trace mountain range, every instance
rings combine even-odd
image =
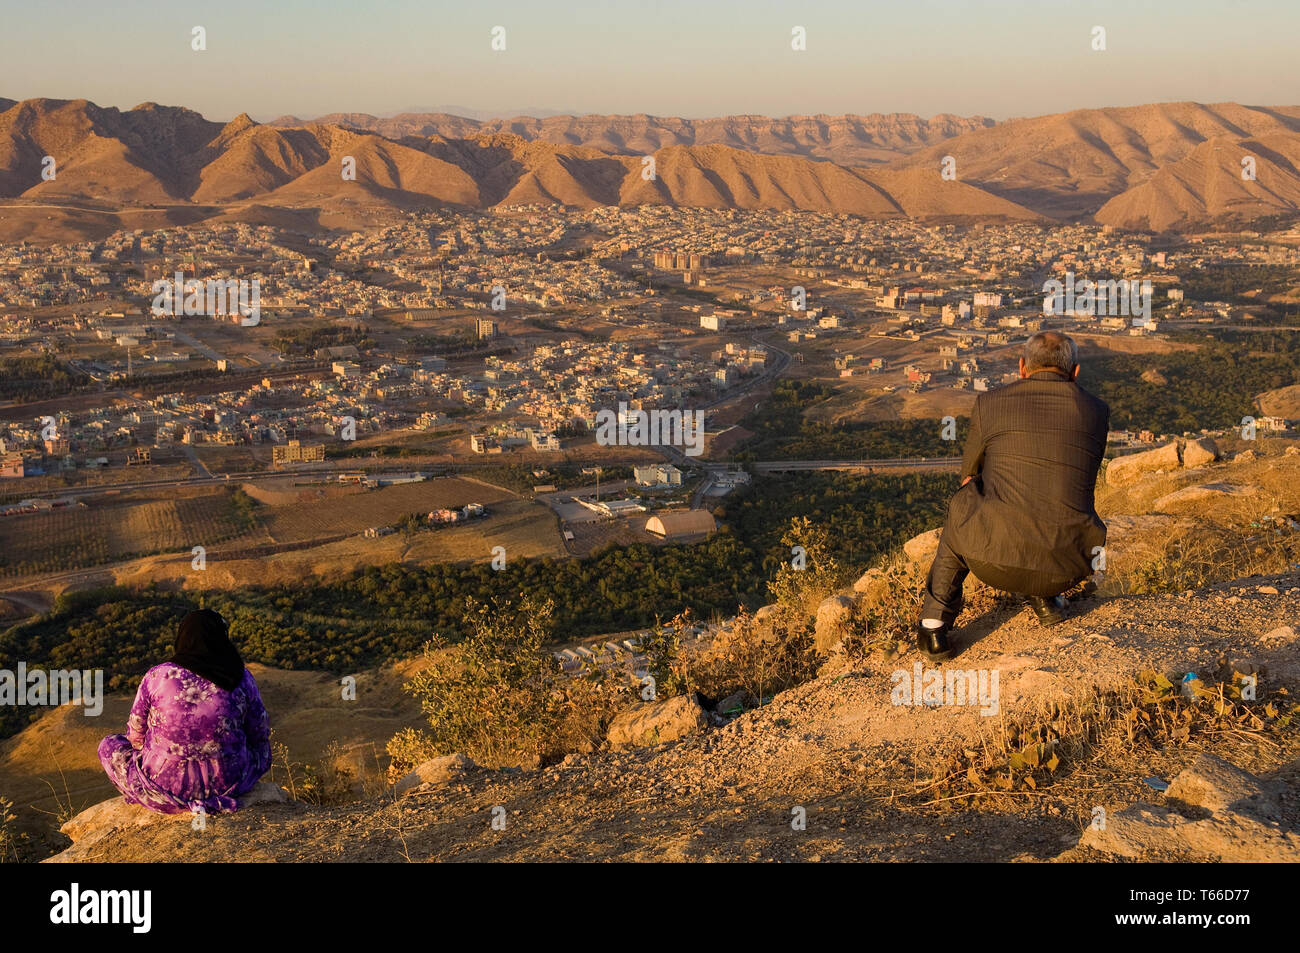
[[[286,116],[262,125],[243,114],[222,125],[185,108],[146,103],[124,112],[82,100],[0,100],[0,201],[0,238],[49,236],[51,221],[74,234],[206,219],[281,222],[307,227],[355,227],[374,214],[433,205],[474,208],[555,203],[576,207],[653,204],[699,207],[840,212],[873,218],[1091,221],[1130,229],[1176,229],[1300,211],[1300,108],[1180,103],[1084,110],[1002,122],[977,117],[893,115],[788,117],[732,116],[707,121],[635,116],[562,116],[481,121],[442,113],[406,114],[383,119],[363,114],[335,114],[308,121]],[[346,156],[355,162],[355,180],[342,177]],[[42,177],[49,156],[54,158],[54,178]],[[645,156],[654,156],[654,176],[648,176]],[[955,176],[939,175],[946,162]]]
[[[756,153],[828,160],[841,165],[863,167],[882,164],[963,133],[996,125],[993,119],[940,115],[927,120],[911,114],[789,117],[780,119],[746,115],[697,120],[639,115],[523,117],[478,121],[444,113],[402,114],[387,118],[355,113],[336,113],[314,119],[319,123],[342,126],[375,133],[394,140],[409,136],[463,138],[504,133],[556,145],[582,145],[612,154],[645,156],[667,146],[720,145]],[[304,122],[294,117],[280,117],[269,124],[277,126],[302,126]]]

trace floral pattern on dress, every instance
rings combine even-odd
[[[101,765],[128,803],[138,804],[163,813],[228,813],[238,809],[238,798],[248,793],[271,765],[269,718],[251,672],[245,670],[241,683],[232,691],[226,691],[202,677],[168,661],[149,670],[144,677],[127,720],[127,733],[106,737],[97,749]]]

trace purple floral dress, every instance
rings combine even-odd
[[[226,691],[204,678],[168,661],[152,668],[145,675],[128,718],[127,734],[107,737],[99,745],[98,756],[111,781],[128,801],[164,813],[223,813],[238,810],[238,798],[250,791],[271,765],[269,719],[252,673],[245,669],[242,682],[232,691]]]

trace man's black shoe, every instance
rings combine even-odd
[[[917,648],[932,661],[942,661],[950,659],[952,655],[952,650],[947,637],[952,628],[949,624],[945,624],[939,628],[933,629],[926,628],[917,622]]]
[[[1030,596],[1027,601],[1032,608],[1041,626],[1047,627],[1055,625],[1065,620],[1061,610],[1065,604],[1065,600],[1060,596],[1049,598]]]

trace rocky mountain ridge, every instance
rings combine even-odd
[[[476,208],[538,204],[584,208],[651,204],[732,209],[799,210],[935,220],[1086,220],[1127,228],[1160,230],[1253,219],[1300,211],[1300,108],[1184,103],[1090,110],[998,123],[950,116],[726,117],[711,121],[648,117],[559,117],[483,122],[442,115],[377,118],[344,113],[305,123],[287,117],[262,125],[243,114],[226,124],[212,122],[188,109],[146,103],[124,112],[81,100],[31,99],[0,108],[0,200],[44,210],[73,230],[102,229],[104,215],[145,212],[179,222],[215,218],[330,223],[361,207],[391,211],[433,206]],[[645,155],[655,158],[655,176],[643,176]],[[356,179],[343,178],[345,159],[355,164]],[[48,156],[56,159],[55,177],[45,177]],[[953,176],[939,174],[950,159]]]

